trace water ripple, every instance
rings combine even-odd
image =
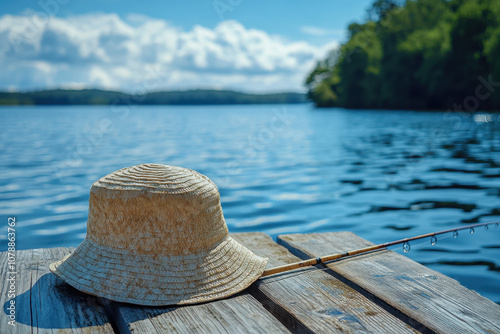
[[[223,210],[230,232],[263,231],[274,237],[284,233],[306,233],[348,230],[376,243],[470,223],[500,220],[500,122],[478,123],[470,117],[455,125],[442,113],[382,111],[313,110],[310,105],[254,106],[188,106],[170,107],[156,106],[135,108],[125,117],[120,117],[108,107],[48,107],[0,108],[0,213],[3,221],[14,214],[18,223],[19,249],[78,245],[85,236],[89,190],[94,180],[121,168],[148,162],[177,165],[197,170],[211,178],[219,188]],[[408,256],[448,275],[500,303],[500,247],[497,231],[476,232],[473,237],[460,233],[461,243],[448,239],[438,239],[439,247],[414,247]],[[259,137],[260,131],[268,129],[276,107],[290,115],[286,126],[267,139]],[[88,130],[97,129],[102,119],[110,119],[112,128],[89,141]],[[5,249],[7,236],[0,234],[0,245]]]

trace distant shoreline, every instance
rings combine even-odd
[[[245,93],[227,90],[207,90],[201,89],[197,90],[175,91],[149,92],[141,95],[122,92],[93,89],[73,90],[56,89],[27,92],[0,92],[0,106],[58,105],[221,105],[244,104],[262,104],[305,103],[309,102],[305,94],[289,92],[264,94],[257,94]]]

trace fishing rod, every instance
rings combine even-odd
[[[469,229],[471,234],[474,233],[474,228],[483,226],[487,230],[489,225],[495,225],[495,227],[499,227],[499,222],[490,222],[488,223],[479,223],[456,228],[433,232],[412,237],[394,241],[371,246],[355,250],[338,253],[310,259],[276,267],[265,270],[261,277],[273,275],[295,269],[309,266],[313,266],[318,264],[340,259],[345,257],[357,255],[377,250],[399,244],[403,244],[403,248],[404,252],[408,252],[410,249],[410,243],[408,242],[421,239],[431,237],[431,244],[434,245],[437,241],[436,235],[439,235],[453,232],[454,237],[458,237],[458,231],[462,230]]]

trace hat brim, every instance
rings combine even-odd
[[[193,304],[224,298],[244,290],[260,277],[265,269],[268,259],[259,257],[229,236],[212,249],[194,254],[172,256],[135,254],[127,250],[121,250],[96,244],[87,238],[71,254],[49,266],[50,270],[70,285],[81,291],[115,301],[150,306]]]

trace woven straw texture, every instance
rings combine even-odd
[[[230,237],[222,212],[218,189],[209,178],[192,170],[173,166],[154,164],[144,164],[119,170],[96,181],[91,188],[86,238],[71,255],[49,266],[50,270],[69,284],[81,291],[116,301],[151,306],[198,303],[227,297],[243,290],[260,277],[269,260],[259,257]]]

